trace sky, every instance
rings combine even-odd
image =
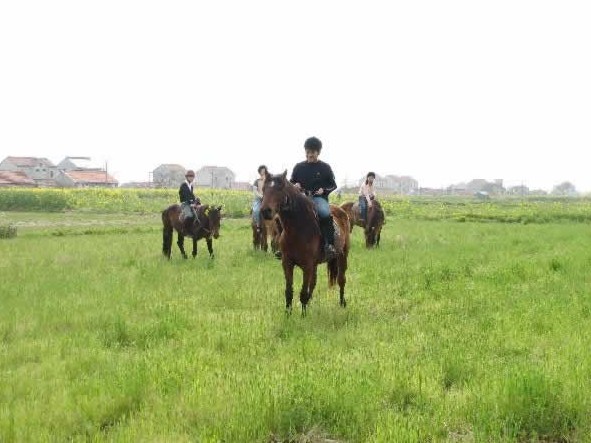
[[[272,172],[291,171],[295,163],[304,160],[303,143],[308,136],[316,136],[324,142],[320,158],[331,165],[339,185],[357,180],[371,170],[380,175],[410,175],[423,187],[443,187],[477,178],[503,179],[506,186],[521,185],[548,190],[566,180],[583,192],[591,192],[591,174],[587,155],[591,149],[591,11],[590,1],[502,0],[330,1],[326,0],[174,1],[35,1],[0,1],[0,156],[43,156],[57,163],[67,156],[89,156],[121,182],[148,180],[152,170],[162,163],[177,163],[194,170],[207,165],[227,166],[235,172],[237,180],[253,182],[259,164],[266,164]]]

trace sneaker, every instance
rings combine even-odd
[[[328,243],[325,247],[325,256],[327,261],[329,261],[335,258],[336,258],[336,250],[334,246],[329,244]]]

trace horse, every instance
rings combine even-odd
[[[177,232],[177,244],[184,259],[188,259],[184,249],[184,237],[188,236],[192,238],[193,242],[192,257],[195,258],[197,254],[197,240],[205,238],[210,258],[213,259],[214,255],[212,244],[212,237],[218,240],[219,234],[222,206],[204,205],[198,206],[196,209],[199,224],[182,222],[180,221],[181,207],[179,204],[174,204],[162,211],[163,233],[163,242],[162,251],[163,255],[170,259],[172,246],[173,234],[175,229]]]
[[[270,244],[272,253],[275,253],[278,249],[278,238],[281,232],[280,222],[277,216],[271,220],[267,220],[262,217],[259,230],[253,220],[251,223],[253,247],[256,250],[261,250],[267,252]]]
[[[286,312],[290,313],[292,308],[293,290],[293,274],[295,266],[301,267],[303,274],[303,279],[300,297],[302,316],[306,316],[306,307],[311,298],[316,285],[318,264],[326,262],[323,242],[316,212],[312,200],[303,194],[286,179],[287,171],[282,174],[273,175],[266,181],[263,187],[263,199],[261,207],[261,212],[266,219],[271,219],[277,214],[281,224],[282,232],[279,238],[279,245],[281,252],[281,258],[285,281]],[[329,287],[333,287],[336,281],[339,285],[340,305],[346,307],[345,289],[348,254],[350,247],[350,229],[348,216],[341,208],[335,205],[330,205],[330,209],[335,225],[335,242],[336,256],[327,262]]]
[[[385,223],[385,215],[382,207],[378,200],[373,199],[371,208],[368,207],[367,212],[367,220],[364,222],[361,221],[361,216],[358,202],[345,202],[340,207],[348,214],[350,221],[350,228],[352,232],[354,226],[356,225],[364,229],[366,248],[379,247],[382,227]]]

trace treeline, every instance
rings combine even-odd
[[[437,220],[520,223],[577,222],[591,222],[591,199],[587,197],[583,198],[552,197],[518,198],[507,197],[482,201],[466,197],[417,197],[387,196],[380,200],[388,218]],[[36,188],[32,189],[0,188],[0,211],[44,212],[81,211],[104,213],[119,213],[123,212],[150,213],[158,212],[178,201],[178,195],[176,189],[72,189]],[[233,218],[246,217],[250,214],[252,194],[247,191],[206,189],[198,189],[197,192],[203,203],[222,205],[225,216]],[[357,199],[356,195],[343,194],[340,198],[332,195],[332,203],[339,204]]]

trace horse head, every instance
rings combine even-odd
[[[379,240],[381,232],[382,227],[385,221],[385,216],[382,208],[378,201],[374,200],[371,208],[368,208],[368,214],[365,229],[366,247],[371,248],[375,246],[379,246]]]
[[[265,219],[270,220],[279,212],[283,212],[291,210],[293,205],[294,197],[298,192],[296,188],[287,180],[287,169],[282,174],[274,175],[268,174],[264,181],[263,190],[263,198],[261,206],[261,213]]]
[[[203,211],[203,214],[206,220],[206,224],[203,228],[209,231],[209,233],[213,238],[218,239],[219,235],[220,226],[221,220],[221,213],[222,205],[216,206],[212,206],[206,205]]]

